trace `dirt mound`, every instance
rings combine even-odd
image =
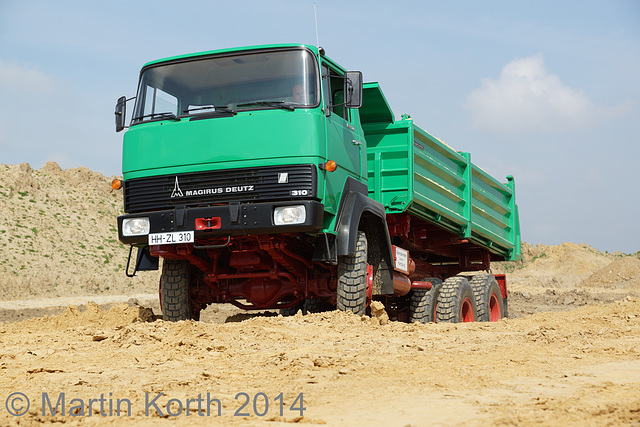
[[[64,173],[60,166],[55,162],[51,161],[47,161],[40,170],[40,172],[47,174],[51,176],[59,176],[57,177],[63,176]]]
[[[579,288],[598,288],[640,291],[640,258],[632,257],[620,257],[591,274],[579,284]]]
[[[122,213],[122,193],[112,189],[110,183],[112,179],[84,168],[62,170],[55,162],[48,162],[39,170],[34,170],[26,163],[18,165],[0,165],[0,272],[4,278],[0,282],[0,300],[53,297],[77,295],[149,293],[157,290],[157,277],[147,275],[129,279],[124,274],[128,249],[117,240],[116,217]]]
[[[0,165],[0,167],[4,166],[4,170],[2,173],[2,181],[6,184],[7,188],[16,192],[21,193],[40,189],[39,182],[34,179],[33,174],[34,171],[28,163],[21,163],[23,164],[10,166],[4,165]]]
[[[508,273],[509,283],[513,289],[524,290],[529,292],[544,291],[548,288],[561,289],[570,289],[581,286],[588,280],[593,281],[593,287],[607,287],[605,282],[613,279],[604,277],[605,272],[611,271],[615,275],[620,274],[624,281],[633,283],[640,278],[640,254],[626,255],[619,253],[610,254],[601,252],[585,244],[563,243],[555,246],[541,245],[533,246],[527,243],[522,243],[522,260],[517,262],[497,263],[492,264],[493,272]],[[589,277],[597,273],[597,277]]]
[[[563,243],[557,246],[539,245],[534,246],[524,243],[522,247],[523,259],[520,263],[507,263],[496,265],[496,269],[507,273],[527,287],[540,287],[571,288],[576,286],[592,273],[611,262],[611,255],[605,254],[585,244],[580,245],[571,243]]]
[[[509,296],[510,317],[521,317],[543,311],[562,311],[590,304],[602,304],[622,299],[627,296],[640,296],[640,258],[637,254],[631,255],[602,253],[585,244],[564,243],[556,246],[540,245],[533,246],[527,243],[522,243],[523,260],[513,263],[496,263],[492,265],[494,273],[507,273]]]
[[[102,310],[96,303],[88,303],[86,308],[83,312],[74,306],[69,306],[64,312],[59,315],[49,317],[35,318],[26,320],[21,324],[25,329],[32,330],[53,329],[58,330],[62,330],[84,326],[95,326],[103,328],[113,328],[120,327],[137,322],[150,322],[155,319],[153,312],[150,308],[121,304],[111,307],[108,311]]]

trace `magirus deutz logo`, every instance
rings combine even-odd
[[[187,190],[183,192],[180,186],[178,177],[176,175],[174,188],[171,195],[171,198],[175,198],[195,196],[241,193],[254,191],[254,185],[227,186],[210,188]]]

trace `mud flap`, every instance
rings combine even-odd
[[[150,247],[148,246],[138,247],[137,255],[133,273],[129,274],[129,267],[133,249],[135,245],[131,245],[127,262],[126,273],[127,277],[134,277],[138,271],[154,271],[159,269],[159,257],[153,257],[150,253]]]

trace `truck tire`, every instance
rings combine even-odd
[[[300,303],[290,307],[279,309],[279,314],[285,317],[287,317],[294,316],[298,311],[303,309],[303,305],[304,304]]]
[[[420,281],[429,281],[433,284],[431,290],[423,289],[414,289],[411,296],[410,315],[410,323],[428,323],[436,321],[436,312],[437,300],[442,284],[442,280],[437,278],[425,278]]]
[[[304,301],[303,308],[303,313],[306,314],[315,313],[319,313],[325,311],[323,301],[318,299],[307,299]]]
[[[163,320],[173,322],[183,320],[191,319],[192,315],[189,290],[191,267],[188,261],[184,260],[170,260],[164,259],[162,273],[160,284],[160,292],[161,308],[163,316]]]
[[[472,288],[467,278],[460,276],[453,276],[444,281],[440,290],[437,300],[436,318],[437,322],[447,322],[451,323],[472,322],[477,319],[477,311],[476,304]]]
[[[481,274],[473,277],[470,283],[473,290],[477,308],[478,320],[484,322],[492,321],[497,321],[505,316],[504,305],[502,295],[498,284],[494,276],[490,274]]]
[[[280,309],[279,312],[284,317],[290,316],[294,316],[297,312],[301,310],[303,315],[306,315],[312,313],[318,313],[329,310],[333,308],[327,309],[326,306],[329,305],[318,299],[305,299],[304,302],[294,305],[296,306]]]
[[[343,256],[339,257],[338,264],[337,302],[337,309],[341,311],[350,311],[358,315],[364,315],[366,307],[367,255],[367,240],[364,232],[358,230],[358,238],[356,248],[356,254],[353,256]]]

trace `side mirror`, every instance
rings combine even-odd
[[[345,103],[346,107],[351,108],[360,108],[362,105],[363,83],[362,73],[359,71],[348,71],[345,76],[344,85]]]
[[[127,98],[124,96],[118,99],[115,109],[115,122],[116,132],[119,132],[125,129],[126,111],[126,104]]]

